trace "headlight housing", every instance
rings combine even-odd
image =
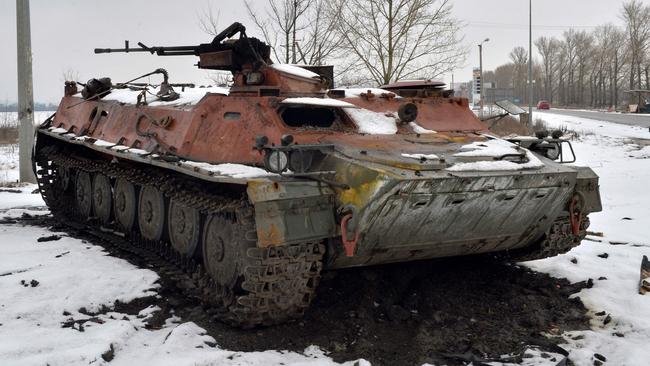
[[[284,151],[274,150],[270,150],[265,156],[264,162],[266,169],[270,172],[274,173],[279,174],[287,170],[289,159],[287,153]]]

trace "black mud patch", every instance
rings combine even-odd
[[[371,361],[373,365],[419,365],[423,363],[461,365],[471,361],[486,362],[499,359],[500,355],[515,354],[515,361],[520,360],[526,348],[532,346],[554,353],[564,352],[557,345],[561,338],[548,338],[542,334],[559,335],[568,330],[588,329],[586,310],[580,300],[567,298],[588,284],[584,283],[572,285],[565,280],[559,280],[516,266],[503,264],[487,258],[470,258],[412,263],[341,271],[326,274],[320,286],[316,300],[302,321],[254,331],[237,331],[216,323],[202,324],[221,346],[228,349],[247,351],[270,349],[286,349],[301,351],[313,343],[331,352],[330,356],[339,361],[361,358]]]
[[[198,301],[187,296],[178,283],[161,272],[159,296],[139,299],[127,304],[117,303],[102,310],[134,315],[153,304],[162,308],[148,319],[148,329],[158,329],[173,315],[196,323],[215,339],[220,348],[239,351],[287,350],[301,352],[310,345],[317,345],[337,362],[365,358],[375,365],[420,365],[424,363],[453,365],[482,364],[500,359],[500,355],[513,354],[509,362],[521,361],[524,351],[530,347],[553,353],[566,353],[556,345],[564,342],[560,336],[564,331],[590,329],[586,311],[579,298],[568,299],[570,295],[592,285],[592,281],[574,284],[485,256],[389,265],[324,273],[315,301],[302,320],[278,326],[248,330],[235,329],[214,320]],[[148,268],[141,258],[104,244],[108,252],[143,268]],[[86,233],[55,224],[55,230],[101,245],[105,243]],[[47,226],[54,223],[51,218],[33,219],[28,223]]]

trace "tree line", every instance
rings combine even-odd
[[[247,12],[257,34],[271,46],[273,61],[282,63],[320,65],[334,65],[336,83],[343,86],[364,85],[380,85],[406,79],[424,78],[429,79],[438,78],[463,64],[468,50],[464,45],[459,21],[453,17],[451,0],[267,0],[262,7],[258,1],[246,0]],[[200,18],[200,24],[203,30],[212,34],[218,32],[217,17],[207,10]]]
[[[637,104],[637,99],[625,91],[645,89],[650,89],[650,5],[644,5],[640,0],[632,0],[623,4],[619,13],[624,25],[605,24],[596,27],[591,31],[572,29],[565,31],[561,37],[552,37],[542,36],[533,41],[540,58],[533,60],[533,75],[535,94],[537,98],[547,100],[559,105],[604,108],[618,108],[624,103]],[[494,70],[484,73],[483,81],[495,83],[498,88],[513,88],[514,97],[527,102],[527,74],[528,50],[522,47],[515,47],[509,55],[509,62],[498,67]]]

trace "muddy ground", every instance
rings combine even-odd
[[[531,345],[548,352],[566,353],[556,345],[561,342],[560,334],[567,330],[588,329],[586,310],[578,298],[568,298],[591,283],[572,284],[514,265],[506,264],[488,256],[481,256],[389,265],[324,273],[315,301],[302,321],[273,327],[250,330],[237,330],[211,319],[196,300],[188,299],[172,280],[161,275],[161,299],[151,298],[137,300],[130,304],[117,304],[118,311],[136,314],[146,306],[155,304],[163,308],[148,326],[158,328],[172,313],[187,321],[195,322],[215,338],[221,348],[237,351],[288,350],[302,352],[308,345],[318,345],[337,361],[364,358],[376,365],[419,365],[424,363],[462,365],[472,361],[477,365],[499,359],[500,355],[513,354],[512,362],[520,361],[523,351]],[[111,254],[125,259],[139,266],[146,266],[139,258],[111,247],[84,231],[75,230],[56,224],[51,217],[22,221],[32,225],[51,226],[94,244],[105,246]]]

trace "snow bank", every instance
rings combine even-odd
[[[366,134],[396,134],[398,130],[396,122],[396,118],[392,115],[392,112],[382,113],[372,111],[360,108],[358,109],[346,109],[346,112],[357,126],[359,133]]]
[[[313,78],[320,78],[320,75],[317,74],[304,68],[288,64],[273,64],[269,67],[278,71],[295,76],[312,79]]]
[[[6,211],[17,207],[36,210],[38,209],[42,209],[45,204],[41,197],[40,193],[31,193],[38,189],[37,184],[24,184],[18,187],[1,188],[0,193],[0,217],[7,216]],[[4,183],[0,182],[0,186]],[[21,193],[14,193],[18,191]]]
[[[549,128],[561,128],[565,127],[571,130],[578,132],[581,136],[588,135],[604,136],[610,138],[650,138],[650,134],[647,128],[625,125],[585,118],[541,112],[535,112],[535,117],[544,120]]]
[[[315,346],[308,347],[303,354],[283,351],[236,352],[213,347],[216,341],[194,322],[183,322],[177,317],[169,318],[161,329],[146,329],[145,320],[161,308],[149,306],[135,316],[111,311],[93,317],[78,311],[82,308],[95,313],[103,305],[111,307],[115,300],[127,302],[136,298],[155,295],[157,275],[148,269],[140,269],[123,260],[109,256],[101,248],[61,234],[60,240],[37,243],[39,237],[53,235],[50,231],[41,228],[0,225],[0,293],[0,360],[2,365],[47,365],[58,366],[98,364],[105,365],[101,355],[112,349],[115,356],[109,365],[159,365],[163,366],[226,365],[246,365],[257,366],[274,365],[329,366],[338,365]],[[359,360],[342,364],[368,366],[368,362]],[[63,328],[65,322],[72,326]]]
[[[638,295],[639,272],[642,256],[650,254],[650,238],[647,231],[650,226],[650,197],[647,187],[650,177],[649,161],[644,157],[649,149],[629,142],[630,138],[649,138],[647,130],[630,126],[566,116],[539,113],[551,128],[567,127],[581,131],[580,139],[572,142],[578,160],[575,165],[588,165],[599,175],[603,212],[591,214],[590,231],[603,233],[603,237],[593,236],[566,254],[542,260],[524,263],[527,267],[559,277],[565,277],[573,282],[594,279],[594,286],[575,295],[581,299],[590,311],[592,330],[570,332],[564,335],[571,360],[578,366],[593,365],[593,354],[597,352],[607,357],[607,365],[646,365],[650,359],[650,348],[647,343],[650,338],[650,295]],[[608,253],[607,259],[597,256]],[[605,324],[608,314],[611,320]],[[571,263],[572,257],[577,263]],[[594,315],[601,312],[605,315]]]
[[[19,180],[19,152],[17,144],[13,144],[9,145],[0,145],[0,186],[2,183],[15,182]]]
[[[339,100],[327,98],[301,97],[297,97],[295,98],[287,98],[282,101],[281,104],[297,104],[302,105],[321,106],[326,107],[349,108],[356,108],[358,107],[350,103]]]
[[[71,318],[84,319],[89,318],[78,310],[84,306],[88,311],[98,311],[102,305],[110,306],[117,300],[127,302],[139,297],[153,295],[157,275],[149,270],[137,268],[123,260],[108,256],[100,247],[87,245],[78,240],[63,236],[60,240],[50,242],[38,243],[37,238],[53,234],[45,229],[30,227],[0,226],[2,261],[0,261],[0,308],[0,358],[5,365],[54,365],[87,364],[96,359],[109,348],[111,341],[124,337],[136,331],[130,321],[112,320],[105,316],[102,324],[90,322],[83,332],[70,328],[63,328],[62,324]]]

